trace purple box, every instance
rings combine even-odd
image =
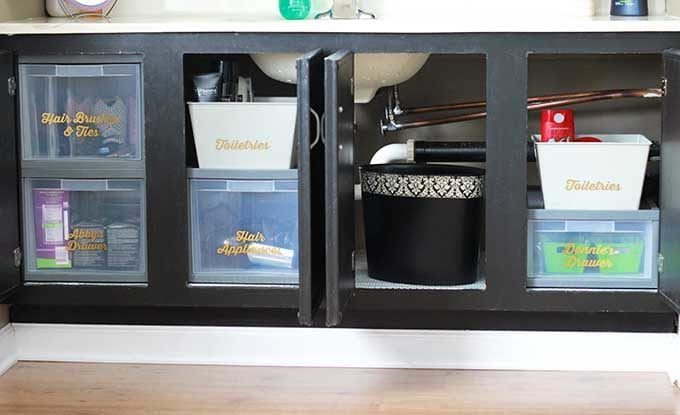
[[[36,263],[37,269],[62,268],[71,268],[71,259],[67,248],[69,228],[69,191],[50,189],[33,189],[35,229]]]

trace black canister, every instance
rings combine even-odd
[[[476,282],[483,214],[484,170],[475,168],[452,165],[422,164],[385,164],[360,167],[368,269],[369,277],[390,282],[430,285],[460,285]]]

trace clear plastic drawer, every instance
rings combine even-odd
[[[618,288],[641,289],[657,287],[658,228],[658,210],[647,210],[616,212],[601,212],[536,210],[530,211],[528,227],[529,242],[528,251],[529,286],[536,288]]]
[[[142,156],[142,143],[143,129],[141,64],[136,63],[114,64],[44,64],[22,63],[19,67],[20,123],[23,160],[61,159],[107,159],[140,160]]]
[[[140,180],[111,180],[25,179],[24,194],[25,239],[27,248],[26,282],[90,282],[101,283],[146,282],[146,234],[144,192],[144,182]]]
[[[190,179],[191,205],[192,271],[193,282],[256,285],[297,285],[299,281],[298,262],[298,180],[267,179]]]

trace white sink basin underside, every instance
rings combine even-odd
[[[421,69],[427,61],[429,54],[417,53],[402,53],[398,54],[356,54],[355,59],[355,103],[369,103],[381,87],[396,85],[409,79]],[[283,54],[252,54],[252,58],[262,71],[270,77],[279,81],[293,84],[296,83],[296,60],[301,56],[297,54],[281,53]]]

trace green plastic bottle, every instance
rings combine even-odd
[[[304,19],[309,15],[311,8],[311,0],[279,0],[279,9],[280,13],[285,19],[290,20],[300,20]]]

